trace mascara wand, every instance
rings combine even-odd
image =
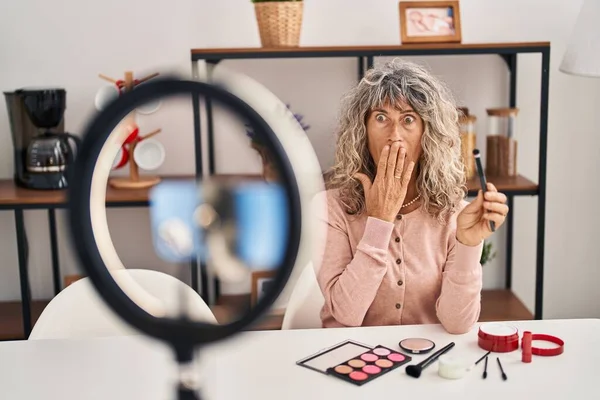
[[[497,362],[499,366],[501,373],[502,379],[506,381],[507,380],[507,376],[503,369],[503,368],[500,361],[498,357],[497,358]]]
[[[487,354],[485,358],[484,371],[482,377],[484,379],[488,378],[487,377],[487,368],[488,362],[488,358]]]

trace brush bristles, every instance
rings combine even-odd
[[[410,365],[406,367],[406,373],[410,376],[415,378],[419,378],[421,374],[422,371],[421,368],[415,365]]]

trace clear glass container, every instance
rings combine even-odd
[[[473,115],[461,115],[459,119],[461,143],[461,151],[463,163],[467,180],[472,178],[476,173],[476,167],[473,152],[476,147],[476,138],[475,127],[476,117]]]
[[[491,109],[487,109],[488,121],[488,130],[486,140],[486,163],[485,172],[487,176],[506,177],[513,177],[517,175],[517,152],[516,125],[516,119],[519,110],[516,108],[495,108]]]

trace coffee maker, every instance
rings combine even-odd
[[[67,188],[69,183],[69,174],[75,158],[75,154],[79,147],[80,141],[78,137],[64,131],[64,114],[66,107],[66,90],[58,88],[46,89],[20,89],[13,92],[4,92],[9,116],[14,154],[14,175],[15,183],[19,186],[31,189],[42,189],[51,190]]]

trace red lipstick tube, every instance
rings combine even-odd
[[[530,363],[532,359],[532,333],[528,331],[523,332],[522,345],[522,362],[526,363]]]

